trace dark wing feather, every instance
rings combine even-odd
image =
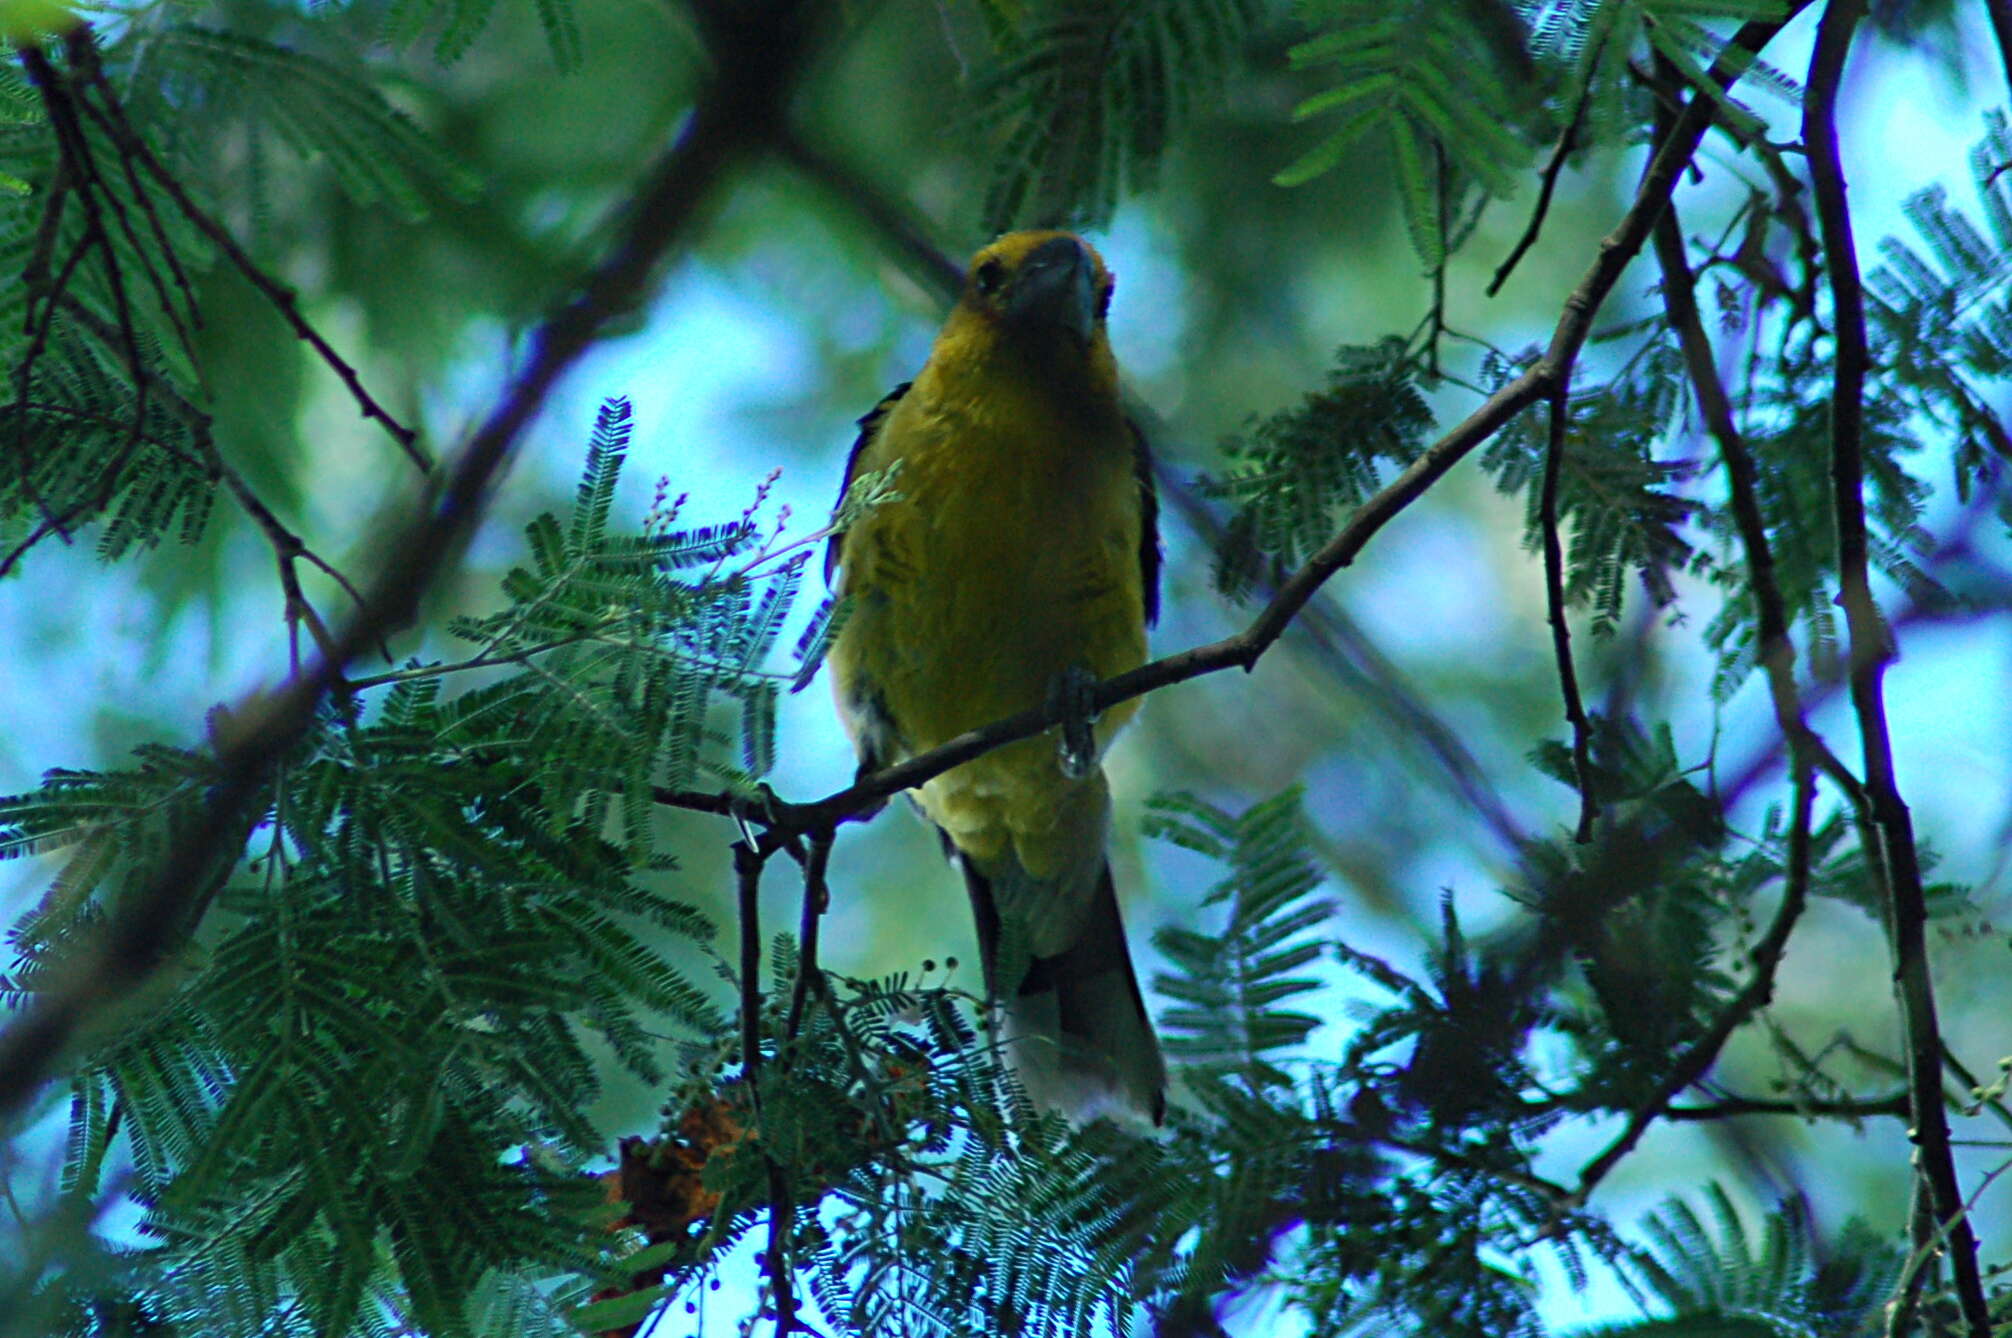
[[[1141,516],[1140,561],[1145,620],[1149,626],[1155,623],[1159,612],[1162,556],[1157,527],[1158,505],[1153,457],[1143,432],[1136,422],[1128,419],[1127,424],[1133,439],[1134,472],[1140,498]]]
[[[854,479],[860,457],[896,404],[911,386],[912,382],[904,382],[886,395],[866,414],[857,420],[859,431],[848,457],[839,493],[834,505],[834,511],[841,504]],[[829,587],[839,562],[843,536],[835,533],[828,542],[824,568],[825,578]]]

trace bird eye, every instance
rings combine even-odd
[[[989,258],[981,263],[976,269],[973,277],[976,288],[981,294],[989,296],[998,292],[1005,280],[1005,267],[997,258]]]
[[[1107,276],[1099,287],[1097,297],[1096,316],[1098,320],[1103,320],[1108,313],[1115,286],[1115,279]]]

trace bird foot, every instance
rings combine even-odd
[[[1063,775],[1073,780],[1086,776],[1095,767],[1097,750],[1093,729],[1095,676],[1081,666],[1072,666],[1056,676],[1049,688],[1049,706],[1062,712],[1060,741],[1058,747],[1058,762]]]

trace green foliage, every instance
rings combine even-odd
[[[0,412],[24,467],[0,472],[0,541],[9,553],[47,530],[50,517],[64,517],[63,530],[87,518],[102,519],[98,549],[108,560],[171,536],[189,544],[201,536],[211,510],[215,483],[203,456],[209,442],[161,393],[138,399],[112,352],[65,322],[30,372],[23,394]]]
[[[1455,5],[1425,1],[1402,5],[1322,0],[1304,7],[1308,22],[1323,29],[1319,35],[1291,48],[1293,68],[1323,67],[1332,86],[1300,103],[1293,111],[1295,121],[1342,112],[1342,120],[1322,141],[1276,175],[1278,185],[1299,185],[1333,169],[1357,139],[1375,129],[1385,136],[1405,221],[1415,250],[1427,268],[1441,266],[1450,248],[1449,233],[1469,181],[1490,197],[1510,194],[1529,151],[1515,131],[1527,111],[1521,76],[1527,63],[1515,20],[1505,8],[1483,2]]]
[[[1889,235],[1877,247],[1885,262],[1866,274],[1870,352],[1863,449],[1872,562],[1917,610],[1949,610],[1959,599],[1931,573],[1932,544],[1921,525],[1932,492],[1929,480],[1909,464],[1928,436],[1948,439],[1952,487],[1958,502],[1971,502],[1978,488],[1997,479],[2012,443],[1988,405],[1993,387],[2012,376],[2012,304],[2006,301],[2004,247],[2012,242],[2012,195],[1998,167],[2012,152],[2012,133],[1996,111],[1969,156],[1984,225],[1980,227],[1937,186],[1912,195],[1905,208],[1920,244]],[[1834,605],[1833,494],[1826,461],[1830,418],[1822,397],[1832,369],[1816,342],[1818,313],[1794,286],[1778,280],[1759,287],[1751,320],[1771,319],[1774,347],[1758,346],[1743,427],[1758,465],[1757,496],[1770,536],[1776,576],[1789,616],[1801,622],[1812,666],[1819,675],[1835,674],[1841,657]],[[1722,655],[1716,691],[1724,698],[1749,674],[1757,659],[1747,568],[1736,558],[1715,573],[1742,595],[1715,615],[1704,636]],[[1707,523],[1722,540],[1732,533],[1730,517],[1721,511]]]
[[[704,989],[665,955],[672,941],[708,939],[707,920],[642,881],[672,863],[652,845],[650,783],[742,772],[722,760],[707,719],[716,694],[742,703],[743,754],[765,754],[773,718],[745,703],[773,701],[775,682],[763,672],[806,556],[775,551],[750,510],[730,525],[680,531],[663,511],[638,535],[613,524],[613,503],[631,425],[627,402],[611,400],[600,411],[570,517],[541,516],[526,532],[532,560],[505,577],[506,607],[454,629],[480,647],[467,661],[414,664],[357,685],[269,779],[242,864],[219,869],[200,930],[184,926],[166,991],[75,1071],[66,1180],[73,1195],[100,1193],[112,1127],[124,1126],[150,1248],[124,1257],[110,1279],[156,1324],[208,1324],[207,1332],[257,1332],[280,1306],[290,1333],[339,1334],[363,1326],[382,1293],[431,1333],[471,1333],[532,1301],[525,1279],[596,1272],[610,1242],[596,1233],[600,1189],[582,1171],[607,1141],[583,1114],[611,1059],[640,1082],[664,1081],[663,1024],[706,1038],[726,1026]],[[67,968],[70,948],[140,883],[177,825],[188,822],[211,780],[203,753],[149,747],[126,772],[52,772],[41,790],[5,801],[0,855],[65,857],[39,909],[15,929],[10,998],[24,1002]],[[445,697],[443,679],[487,669],[492,680]],[[68,1297],[75,1332],[90,1331],[91,1293]]]
[[[988,12],[997,48],[993,64],[973,77],[970,92],[975,123],[1000,141],[980,225],[996,233],[1016,224],[1096,226],[1108,219],[1122,191],[1145,184],[1182,123],[1211,98],[1242,56],[1245,43],[1264,10],[1258,0],[1149,0],[1117,6],[1084,0],[1037,0],[1024,8],[993,6]]]
[[[1226,864],[1230,874],[1207,894],[1202,904],[1230,903],[1229,921],[1223,933],[1208,935],[1177,928],[1164,929],[1154,940],[1177,970],[1154,983],[1181,1005],[1164,1013],[1168,1052],[1184,1059],[1199,1073],[1220,1069],[1254,1088],[1291,1082],[1267,1057],[1271,1052],[1298,1046],[1321,1021],[1316,1015],[1282,1008],[1285,1002],[1319,988],[1318,980],[1298,974],[1323,955],[1320,943],[1305,936],[1333,914],[1333,904],[1308,895],[1322,880],[1306,853],[1299,792],[1292,789],[1235,817],[1187,794],[1161,796],[1147,831]]]
[[[483,33],[493,16],[496,0],[392,0],[386,11],[383,28],[390,41],[401,46],[411,42],[438,24],[433,50],[434,59],[444,65],[460,60]],[[554,63],[562,72],[577,68],[582,59],[581,38],[573,0],[530,0]]]
[[[1590,607],[1594,632],[1610,635],[1618,625],[1628,573],[1637,574],[1654,605],[1666,605],[1674,596],[1670,573],[1683,567],[1693,550],[1680,530],[1699,505],[1674,489],[1691,472],[1685,464],[1657,460],[1684,389],[1674,348],[1651,342],[1626,373],[1603,385],[1575,390],[1568,406],[1557,498],[1557,519],[1567,533],[1565,595],[1568,604]],[[1522,415],[1489,444],[1481,461],[1504,493],[1521,493],[1525,500],[1524,547],[1535,553],[1543,548],[1542,480],[1550,447],[1548,409],[1534,409]],[[1512,369],[1497,361],[1492,380],[1507,381]]]
[[[2004,111],[1986,113],[1986,133],[1969,154],[1974,184],[1984,218],[1983,231],[1936,184],[1909,197],[1904,208],[1928,254],[1896,236],[1882,239],[1879,250],[1886,263],[1867,274],[1873,329],[1878,342],[1873,365],[1912,401],[1910,406],[1955,440],[1954,483],[1958,498],[1967,501],[1978,480],[1997,468],[2007,444],[2004,428],[1990,409],[1988,393],[1973,383],[1998,384],[2012,377],[2012,307],[2003,290],[2012,273],[2012,186],[2002,168],[2012,160],[2012,131]]]
[[[480,187],[479,178],[444,152],[406,114],[394,108],[376,88],[331,63],[298,50],[238,34],[190,26],[169,28],[147,45],[147,56],[160,62],[173,87],[199,91],[206,98],[227,98],[241,121],[273,132],[301,155],[321,155],[347,193],[360,204],[387,202],[411,220],[426,217],[431,194],[467,199]]]
[[[1394,338],[1373,346],[1340,348],[1326,387],[1223,444],[1226,470],[1199,483],[1202,491],[1236,506],[1216,553],[1215,584],[1224,593],[1240,599],[1259,579],[1276,579],[1327,541],[1341,512],[1363,500],[1381,481],[1383,464],[1409,464],[1434,418],[1417,385],[1419,367],[1403,341]]]
[[[1777,1338],[1875,1332],[1903,1262],[1893,1248],[1855,1219],[1832,1241],[1818,1241],[1805,1202],[1789,1197],[1767,1214],[1757,1236],[1748,1230],[1726,1189],[1714,1182],[1705,1191],[1709,1222],[1680,1197],[1669,1201],[1646,1221],[1647,1245],[1629,1251],[1625,1267],[1674,1318],[1596,1331],[1611,1338],[1635,1334],[1667,1338],[1717,1334]]]

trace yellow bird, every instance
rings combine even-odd
[[[828,656],[839,711],[865,773],[930,750],[960,734],[1145,662],[1147,626],[1157,614],[1159,564],[1155,492],[1146,444],[1120,408],[1117,368],[1104,325],[1114,283],[1099,254],[1071,233],[1010,233],[981,250],[921,372],[862,418],[845,479],[899,465],[895,499],[873,509],[828,547],[826,576],[853,607]],[[1135,709],[1129,701],[1103,714],[1090,732],[1096,756],[1073,759],[1054,731],[997,750],[928,781],[914,797],[967,881],[986,975],[1010,1061],[1035,1102],[1083,1118],[1107,1114],[1162,1120],[1166,1070],[1133,971],[1105,852],[1112,804],[1097,757]]]

